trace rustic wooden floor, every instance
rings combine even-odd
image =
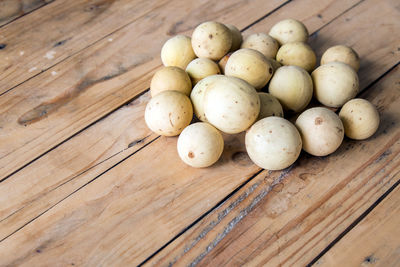
[[[0,266],[114,266],[141,265],[156,266],[183,265],[236,266],[244,264],[252,266],[300,266],[311,264],[326,266],[400,266],[400,260],[400,2],[396,0],[302,0],[295,1],[273,0],[198,1],[156,0],[25,0],[0,0]],[[215,20],[236,25],[245,35],[255,32],[267,32],[274,23],[285,18],[295,18],[304,22],[310,31],[310,43],[319,57],[330,45],[341,44],[351,45],[361,56],[360,85],[363,90],[360,96],[377,105],[381,118],[380,128],[374,136],[362,142],[346,139],[338,151],[327,157],[311,157],[303,153],[298,162],[286,170],[273,172],[261,170],[250,162],[244,151],[243,135],[226,137],[226,148],[221,159],[215,166],[205,169],[192,169],[179,160],[176,150],[176,138],[159,137],[147,130],[142,113],[149,98],[148,87],[151,76],[161,65],[159,54],[163,42],[175,33],[189,34],[202,21]]]

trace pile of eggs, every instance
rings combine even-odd
[[[247,152],[252,161],[263,169],[280,170],[289,166],[296,161],[302,149],[313,156],[325,156],[335,152],[342,142],[345,134],[350,138],[358,140],[366,139],[375,133],[379,125],[379,116],[375,107],[365,99],[354,99],[359,92],[359,82],[357,73],[359,66],[359,57],[352,48],[342,45],[331,47],[322,55],[320,66],[316,68],[316,55],[307,42],[309,34],[307,29],[299,20],[287,19],[277,23],[270,29],[269,34],[263,33],[250,34],[243,41],[241,32],[234,26],[211,21],[203,23],[196,27],[191,38],[181,35],[174,36],[164,44],[161,51],[161,57],[164,67],[155,73],[150,86],[150,90],[152,98],[146,106],[145,119],[147,126],[155,133],[166,136],[179,136],[177,146],[179,156],[187,164],[194,167],[207,167],[219,160],[224,148],[224,141],[221,132],[228,134],[235,134],[246,131],[245,142]],[[339,115],[327,107],[315,107],[307,109],[313,96],[323,105],[332,108],[341,108]],[[291,115],[300,113],[294,124],[284,118],[284,112]],[[197,119],[193,119],[193,113]]]

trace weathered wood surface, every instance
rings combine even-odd
[[[399,240],[400,234],[400,186],[397,186],[382,202],[355,227],[346,235],[316,263],[319,266],[369,266],[369,265],[386,267],[387,266],[395,266],[400,264],[400,244]]]
[[[21,17],[34,10],[43,6],[55,0],[0,0],[0,27],[16,19]]]
[[[92,126],[90,130],[83,132],[76,137],[57,148],[24,169],[4,181],[0,191],[4,192],[5,196],[7,192],[15,192],[11,197],[0,198],[0,202],[4,205],[0,211],[0,220],[2,224],[0,228],[0,240],[19,228],[74,191],[136,150],[136,146],[132,147],[133,143],[140,141],[140,146],[156,138],[146,127],[143,119],[144,103],[149,97],[146,95],[113,113],[113,115]],[[64,186],[67,181],[78,178],[79,182],[74,181],[72,188],[61,194],[53,190],[60,185]],[[194,27],[197,23],[190,20],[179,25],[182,27]],[[254,18],[248,17],[237,23],[239,25],[252,22]],[[210,12],[210,14],[219,14],[223,8],[219,6],[216,11]],[[158,58],[160,47],[156,47],[153,56]],[[32,209],[33,205],[38,205],[39,209]],[[115,82],[105,86],[115,86]],[[114,95],[122,95],[121,90]],[[63,113],[63,116],[69,116],[69,113]],[[85,178],[81,179],[83,172]],[[150,79],[150,75],[144,78]],[[222,16],[228,15],[224,12]],[[51,197],[47,194],[51,192]]]
[[[169,5],[159,6],[146,15],[141,16],[133,22],[103,38],[86,49],[69,57],[63,61],[8,92],[0,97],[0,122],[2,133],[0,137],[0,180],[23,166],[95,121],[116,109],[147,88],[152,74],[162,64],[159,55],[162,44],[173,34],[189,32],[203,20],[213,19],[235,24],[242,29],[284,2],[283,0],[269,1],[254,0],[250,6],[245,0],[215,2],[209,1],[194,2],[188,7],[180,1],[163,1]],[[104,22],[97,21],[96,26],[102,28]],[[13,26],[14,22],[1,29],[5,30]],[[49,8],[58,3],[57,1],[43,8]],[[37,33],[45,32],[47,28],[35,32]],[[7,49],[2,49],[0,53],[7,53]],[[35,12],[21,19],[29,18]],[[23,64],[29,65],[25,58]],[[119,17],[117,12],[114,16]],[[55,42],[63,38],[58,38]]]
[[[89,69],[86,76],[96,82],[88,88],[89,94],[67,95],[67,101],[60,106],[49,106],[54,114],[26,125],[29,131],[18,130],[16,137],[23,137],[34,130],[33,136],[40,139],[35,146],[20,151],[15,155],[25,157],[19,164],[24,164],[66,139],[62,144],[2,182],[0,186],[0,226],[0,257],[8,264],[108,264],[140,263],[210,209],[259,170],[247,160],[241,140],[230,137],[223,159],[214,167],[202,171],[183,166],[176,153],[176,138],[160,138],[149,144],[157,136],[149,132],[143,121],[143,110],[149,96],[145,94],[70,139],[68,137],[128,101],[146,88],[150,75],[159,65],[159,50],[168,33],[158,40],[160,44],[149,49],[150,61],[135,67],[122,75],[101,80],[115,69],[121,57],[116,61],[111,60],[116,53],[127,53],[126,43],[136,38],[124,36],[140,29],[133,22],[115,33],[119,37],[99,46],[104,39],[80,52],[84,59],[72,57],[54,67],[65,66],[68,70],[54,83],[51,69],[15,88],[0,98],[18,92],[4,102],[9,106],[3,122],[16,111],[27,105],[33,108],[44,99],[57,99],[68,87],[65,80],[78,80],[75,68],[89,59],[99,59],[85,65]],[[304,21],[311,31],[319,30],[310,41],[320,55],[329,46],[333,45],[332,40],[354,46],[363,59],[360,78],[365,79],[363,87],[375,80],[398,61],[398,43],[399,23],[396,19],[400,10],[394,1],[380,2],[380,9],[372,13],[371,6],[377,6],[376,1],[309,1],[294,1],[283,6],[267,18],[253,25],[248,31],[266,31],[275,22],[270,18],[294,17]],[[240,225],[270,221],[253,211],[240,222],[210,251],[204,254],[205,245],[214,237],[207,232],[206,240],[192,245],[192,238],[199,238],[197,224],[150,260],[149,264],[175,262],[223,263],[228,256],[234,257],[229,263],[251,262],[258,263],[271,259],[268,263],[283,262],[266,254],[276,249],[276,242],[244,233]],[[283,195],[274,198],[289,204],[289,215],[284,210],[277,220],[294,226],[305,210],[293,210],[292,203],[300,202],[303,208],[327,205],[328,212],[330,198],[318,197],[328,190],[331,196],[347,196],[350,191],[329,191],[329,185],[318,186],[312,176],[289,183],[290,177],[309,169],[337,168],[341,162],[347,164],[353,155],[365,167],[379,151],[372,146],[387,145],[381,136],[366,141],[369,158],[352,154],[322,158],[303,157],[288,173],[273,172],[265,179],[264,171],[228,199],[225,206],[243,190],[262,192],[271,190],[271,184],[281,182]],[[339,230],[326,233],[313,228],[322,220],[314,213],[302,230],[310,235],[326,235],[323,241],[307,237],[291,239],[289,244],[283,243],[284,257],[294,255],[283,263],[307,263],[321,251],[361,212],[367,209],[370,202],[364,201],[362,205],[355,207],[356,213],[345,218],[332,216],[330,223],[336,224]],[[391,153],[388,157],[384,152],[384,161],[358,173],[352,173],[362,185],[364,174],[389,183],[370,193],[374,200],[397,179],[392,170],[399,165],[399,155]],[[399,89],[393,78],[399,75],[397,67],[377,84],[386,86],[391,83],[395,91],[385,91],[391,98],[376,102],[383,111],[388,110],[399,115],[395,105]],[[234,17],[219,5],[214,15],[225,22],[232,23],[242,28],[258,18],[248,17],[258,10],[260,17],[268,11],[256,9]],[[203,12],[195,11],[193,16],[180,24],[178,16],[168,17],[164,21],[175,21],[159,30],[173,29],[177,32],[188,32],[202,20]],[[271,247],[265,252],[254,249],[252,261],[242,258],[250,249],[240,236],[249,242],[270,242]],[[28,84],[42,86],[42,93],[50,94],[47,84],[51,84],[56,92],[49,97],[39,95],[21,94],[21,88]],[[297,198],[296,187],[300,180],[317,193],[316,199]],[[240,201],[228,208],[227,218],[237,218],[235,206],[249,208]],[[377,24],[381,25],[374,35],[366,35],[367,28]],[[210,222],[209,217],[219,215],[220,207],[201,221],[205,225]],[[208,232],[219,234],[226,220]],[[399,134],[389,127],[388,137],[400,139]],[[389,168],[384,179],[373,171]],[[294,13],[302,9],[308,10],[305,17],[296,17]],[[330,185],[339,190],[350,178],[346,177],[341,183]],[[276,213],[276,202],[262,210]],[[59,123],[51,134],[60,134],[56,138],[47,133],[54,123]],[[356,142],[346,141],[355,149],[366,149]],[[331,169],[322,174],[325,180],[335,171]],[[398,143],[394,142],[389,150],[398,152]],[[155,37],[145,32],[145,41]],[[270,192],[265,199],[273,198],[276,192]],[[283,2],[269,4],[270,10]],[[350,10],[336,19],[329,21],[348,9]],[[281,243],[280,232],[274,232],[277,238]],[[360,37],[354,36],[354,29],[358,29]],[[120,45],[109,47],[116,39]],[[164,16],[154,15],[153,21]],[[251,201],[252,194],[243,201]],[[34,147],[32,154],[24,155]],[[350,173],[344,168],[342,175]],[[278,190],[281,185],[276,185],[273,190]],[[344,29],[338,34],[337,27]],[[307,190],[300,185],[299,191]],[[14,128],[10,122],[8,130]]]
[[[92,179],[134,152],[138,146],[129,145],[139,142],[139,148],[154,139],[157,135],[152,135],[145,125],[143,118],[144,106],[149,97],[146,93],[136,101],[116,111],[112,115],[97,123],[82,133],[63,144],[9,178],[0,186],[0,195],[7,195],[7,192],[13,192],[12,196],[5,198],[0,198],[0,240],[6,237],[42,213]],[[325,14],[326,7],[331,5],[331,1],[326,1],[325,5],[314,10],[314,17],[318,14]],[[308,26],[311,31],[317,30],[323,24],[318,20]],[[298,8],[301,2],[293,2],[287,6],[291,9],[294,3]],[[347,6],[343,6],[338,12],[343,11]],[[310,1],[307,6],[314,6]],[[262,24],[263,21],[255,25]],[[278,9],[277,13],[282,12]],[[285,12],[286,8],[281,10]]]
[[[7,25],[0,29],[1,43],[6,46],[0,51],[3,55],[0,64],[0,95],[29,79],[53,66],[101,39],[106,39],[111,34],[126,25],[152,12],[161,6],[165,5],[167,1],[121,0],[76,0],[72,1],[55,1],[26,16]],[[12,0],[16,5],[20,0]],[[47,91],[42,89],[43,93]]]
[[[164,249],[148,262],[149,265],[166,266],[170,263],[176,262],[185,265],[193,263],[215,266],[236,266],[246,263],[252,266],[304,266],[310,262],[348,226],[394,184],[400,180],[400,95],[399,77],[400,73],[400,65],[373,87],[368,90],[362,96],[372,101],[379,109],[382,121],[378,132],[371,138],[361,142],[346,139],[338,151],[328,157],[313,157],[303,154],[295,165],[283,172],[273,172],[263,171],[206,217]]]

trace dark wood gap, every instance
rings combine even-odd
[[[56,0],[53,0],[48,2],[42,3],[43,4],[37,6],[30,10],[8,21],[3,24],[0,23],[0,29],[5,26],[25,16],[41,8],[54,2]]]
[[[258,171],[242,184],[235,189],[230,194],[225,197],[213,207],[202,215],[196,220],[184,229],[160,248],[147,258],[143,262],[138,265],[141,266],[147,262],[163,249],[178,238],[188,230],[199,222],[214,210],[218,208],[221,204],[228,200],[235,195],[236,191],[237,192],[263,171],[263,170]],[[361,91],[357,96],[358,97],[364,93],[397,67],[400,63],[398,62],[386,71]],[[335,17],[330,21],[309,35],[311,36],[317,33],[322,29],[346,13],[353,8],[357,6],[366,0],[361,0]],[[251,26],[243,28],[241,31],[242,32],[248,29],[252,26],[261,21],[274,12],[271,12],[251,24]],[[280,6],[274,10],[278,10],[281,7],[285,6],[289,1]],[[336,113],[340,112],[338,110]],[[393,190],[394,189],[388,189]]]
[[[16,173],[30,164],[56,148],[72,138],[82,132],[96,123],[102,120],[115,111],[119,109],[130,102],[131,102],[145,93],[149,90],[149,88],[137,94],[137,95],[132,98],[127,100],[126,102],[107,113],[72,135],[63,141],[41,154],[36,157],[5,177],[0,179],[0,183],[6,180]],[[31,79],[37,76],[43,72],[57,65],[65,60],[70,57],[78,53],[83,50],[92,46],[98,42],[106,38],[110,35],[134,22],[134,21],[131,22],[116,30],[95,42],[80,50],[64,59],[52,66],[35,75],[21,83],[0,94],[0,97],[11,90]],[[256,24],[261,21],[265,19],[279,9],[292,1],[290,0],[285,2],[270,12],[258,19],[251,23],[247,26],[240,30],[242,32],[248,29]],[[309,35],[311,36],[342,15],[365,0],[362,0],[351,7],[347,9],[335,17],[330,21]]]
[[[96,123],[104,119],[108,116],[115,111],[128,104],[149,91],[149,87],[143,91],[139,93],[132,98],[126,101],[121,105],[107,113],[98,119],[94,121],[82,129],[72,135],[60,143],[46,151],[13,172],[0,180],[0,183],[6,180],[16,173],[35,161],[42,157],[49,152],[55,149],[66,142],[82,132],[92,126]],[[137,150],[125,158],[121,160],[77,189],[52,206],[47,209],[4,238],[0,240],[1,242],[20,230],[30,223],[38,218],[70,196],[81,189],[88,184],[92,182],[119,164],[149,145],[161,136],[156,137]],[[263,170],[259,170],[256,174],[254,174],[244,183],[240,186],[234,190],[229,195],[225,197],[227,199],[238,190],[248,182],[252,179],[252,177]],[[271,12],[267,13],[268,16],[291,1],[290,0],[276,8]],[[186,228],[179,234],[182,234],[195,224],[197,220],[190,225]],[[66,182],[69,182],[83,173],[90,169],[86,169]],[[102,163],[116,155],[117,153],[95,165],[97,166]],[[84,49],[93,45],[100,40],[105,39],[108,35],[101,39],[91,44]],[[219,206],[216,206],[209,210],[210,213],[214,208]],[[250,25],[252,26],[256,24],[254,21]],[[204,214],[200,217],[202,218],[208,214]],[[261,18],[265,19],[267,16],[265,15]],[[262,20],[258,19],[255,21],[258,22]],[[244,27],[246,28],[240,31],[243,31],[249,27]],[[124,27],[130,24],[131,23],[127,23]],[[4,94],[9,91],[8,89]],[[56,64],[58,64],[63,61],[61,61]],[[155,253],[151,256],[153,256],[157,253]],[[159,252],[162,248],[158,250]],[[145,259],[147,260],[151,258]],[[111,35],[112,33],[108,34]]]
[[[319,31],[323,29],[324,28],[329,25],[338,18],[342,16],[343,14],[347,13],[347,12],[360,4],[366,0],[362,0],[358,2],[344,11],[340,14],[333,18],[333,19],[322,26],[317,30],[315,31],[311,34],[310,35],[311,38],[319,33]]]
[[[18,172],[35,161],[39,159],[49,152],[55,149],[68,141],[77,135],[78,135],[95,124],[103,120],[115,111],[128,104],[140,97],[149,91],[149,87],[143,91],[139,93],[135,96],[122,104],[115,109],[103,115],[103,116],[89,124],[80,130],[70,136],[58,144],[39,155],[32,160],[28,162],[10,174],[1,179],[0,178],[0,183],[8,179],[16,173]],[[115,154],[114,154],[108,158],[97,164],[96,165],[96,166],[118,154],[119,152]],[[77,176],[81,175],[83,172],[82,172],[77,175]],[[88,169],[84,171],[84,172],[90,170]]]
[[[337,237],[324,249],[306,266],[311,266],[314,264],[325,254],[337,243],[350,231],[368,215],[380,202],[384,199],[399,185],[400,181],[399,179],[394,185],[390,188],[377,200],[365,211],[357,218]],[[357,97],[360,97],[367,92],[367,89],[373,86],[378,82],[385,76],[395,69],[400,63],[400,61],[397,63],[388,70],[374,81],[363,91],[358,94]]]
[[[293,1],[291,0],[285,2],[280,5],[263,16],[253,22],[247,26],[240,30],[242,32],[250,28],[256,24],[263,20],[278,10],[289,3]]]
[[[349,232],[358,224],[377,206],[400,184],[400,179],[394,184],[380,197],[365,211],[352,223],[337,237],[307,265],[307,267],[309,267],[313,265],[325,254],[337,243]]]
[[[234,194],[241,189],[259,174],[268,170],[261,169],[254,174],[242,184],[233,191],[214,206],[203,214],[197,219],[165,244],[142,262],[138,265],[141,266],[147,262],[163,249],[177,239],[188,230],[199,222],[214,210],[215,210],[223,203],[236,195]],[[397,67],[400,63],[398,62],[388,70],[371,83],[362,91],[360,93],[357,97],[358,97],[365,93],[378,82]],[[318,254],[319,258],[314,261],[317,261],[324,254]],[[395,187],[388,190],[392,191]],[[400,180],[396,183],[397,184],[400,182]],[[348,11],[347,9],[344,13]],[[324,250],[326,254],[327,251]],[[310,266],[312,265],[307,265]]]
[[[161,137],[159,136],[150,141],[150,142],[141,147],[140,148],[121,160],[116,163],[90,180],[57,202],[53,205],[42,212],[35,217],[30,220],[16,230],[0,240],[0,243],[8,238],[23,228],[27,225],[41,216],[66,199],[78,191],[82,189],[82,188],[96,180],[96,179],[116,166],[121,163],[128,159],[132,156],[140,151]]]
[[[10,174],[0,180],[0,183],[6,180],[16,173],[24,168],[30,164],[61,145],[75,136],[79,134],[96,123],[104,119],[112,113],[124,106],[128,104],[144,94],[149,91],[149,88],[145,89],[145,90],[140,92],[132,98],[128,100],[119,106],[112,110],[107,113],[72,135],[60,143],[51,148],[43,153],[39,155],[16,170]],[[14,88],[18,86],[35,77],[52,67],[57,65],[65,60],[65,59],[35,75],[21,83],[0,94],[0,97]],[[94,45],[98,42],[108,37],[117,31],[118,31],[125,27],[134,22],[133,21],[116,30],[95,42],[89,45],[80,51],[81,51]],[[275,9],[267,14],[268,16],[282,7],[293,0],[290,0],[285,2]],[[258,19],[250,24],[248,24],[252,26],[261,21],[267,17],[265,14],[262,19]],[[247,25],[241,32],[249,28]],[[66,59],[78,53],[79,51],[66,58]],[[148,13],[141,16],[142,17]],[[77,175],[78,176],[81,174]]]
[[[171,243],[181,236],[183,234],[188,230],[199,222],[214,210],[216,209],[232,197],[241,189],[246,185],[253,179],[263,171],[263,169],[260,169],[260,170],[253,174],[245,181],[226,196],[211,208],[203,214],[193,222],[182,230],[175,236],[152,254],[137,266],[142,266]]]
[[[220,201],[213,207],[184,229],[176,236],[169,241],[150,256],[144,261],[140,265],[144,264],[146,262],[181,235],[192,227],[219,206],[230,198],[233,197],[236,192],[242,188],[256,176],[264,170],[259,170],[243,183]],[[0,241],[1,242],[20,230],[30,223],[35,220],[72,195],[84,187],[97,179],[105,173],[129,158],[149,145],[159,138],[161,136],[158,136],[131,154],[104,171],[56,203],[29,221],[9,235],[1,240]],[[145,93],[150,89],[146,89],[116,108],[112,110],[100,118],[85,127],[52,148],[51,148],[20,168],[4,178],[0,182],[4,181],[17,172],[39,158],[72,138],[106,117],[123,106],[131,102]],[[326,26],[365,0],[361,0],[350,8],[344,11],[311,34],[312,35],[319,31]],[[367,86],[363,91],[364,92],[381,79],[397,66],[400,62],[399,62]],[[95,42],[87,46],[85,49],[93,45],[103,39],[133,22],[132,21]],[[250,24],[252,26],[266,18],[274,12],[269,12],[268,14]],[[273,10],[276,11],[291,1],[288,1]],[[250,27],[246,27],[242,31],[246,30]],[[58,63],[52,66],[60,64]],[[59,62],[65,61],[63,60]]]
[[[136,21],[141,18],[145,17],[155,9],[157,9],[167,4],[168,3],[163,3],[165,4],[158,5],[156,6],[151,10],[145,13],[131,21],[123,25],[99,39],[89,44],[83,48],[78,50],[62,59],[60,61],[56,62],[52,65],[44,69],[40,72],[30,77],[24,81],[12,87],[1,93],[0,92],[0,97],[11,91],[19,86],[41,74],[56,66],[70,58],[89,48],[102,41],[108,38],[115,33],[123,29]]]

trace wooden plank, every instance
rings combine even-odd
[[[365,88],[376,79],[375,73],[383,73],[382,70],[386,70],[391,66],[398,61],[400,54],[400,39],[391,35],[400,35],[400,20],[393,19],[400,16],[400,1],[373,1],[372,5],[370,1],[365,1],[357,8],[353,9],[344,16],[340,18],[333,24],[329,24],[322,30],[313,35],[310,40],[311,46],[316,50],[317,54],[318,60],[329,47],[339,44],[344,44],[349,46],[362,55],[360,58],[360,68],[358,72],[360,83],[360,88]],[[377,38],[368,39],[371,33],[377,34],[383,38],[387,38],[391,40],[384,44]],[[380,6],[375,11],[371,10],[371,5]],[[389,16],[377,19],[377,14],[384,16]],[[363,51],[368,50],[368,55]],[[388,47],[382,47],[382,45],[388,45]],[[368,47],[374,47],[371,51]],[[377,62],[385,62],[383,65]],[[374,20],[372,24],[370,18]],[[347,31],[351,27],[351,32]]]
[[[245,264],[249,266],[305,266],[315,257],[349,225],[394,184],[400,180],[400,130],[398,126],[400,122],[400,85],[398,81],[400,66],[398,66],[381,81],[362,95],[378,106],[382,121],[378,132],[370,139],[363,141],[354,141],[346,139],[338,151],[327,157],[313,157],[303,154],[297,164],[282,172],[262,172],[221,205],[193,227],[175,240],[147,263],[152,266],[165,266],[175,263],[179,265],[218,266],[237,266]]]
[[[138,264],[189,224],[205,210],[213,205],[248,178],[244,173],[253,173],[258,169],[245,157],[243,157],[243,134],[240,139],[236,136],[229,136],[222,158],[215,166],[205,169],[193,169],[179,160],[176,148],[176,138],[168,138],[162,137],[156,140],[157,145],[149,146],[127,159],[75,193],[23,228],[0,243],[0,256],[5,265],[36,265],[40,263],[48,265],[62,264],[89,265],[115,265]],[[153,172],[148,172],[150,158]],[[18,251],[18,253],[10,253],[10,251]]]
[[[360,62],[360,68],[358,72],[360,81],[360,88],[364,88],[377,78],[374,74],[381,73],[392,66],[399,59],[400,53],[400,42],[398,38],[391,35],[398,36],[400,24],[397,19],[395,22],[392,18],[399,17],[400,2],[396,1],[385,1],[380,4],[376,11],[380,14],[389,17],[377,20],[373,23],[371,23],[369,16],[373,12],[367,8],[372,4],[366,3],[362,3],[360,8],[355,8],[324,28],[312,34],[309,40],[310,44],[316,52],[319,64],[321,55],[330,47],[339,44],[344,44],[352,47],[361,55]],[[320,23],[325,24],[334,18],[337,14],[333,10],[345,10],[354,5],[359,5],[359,2],[353,2],[346,5],[340,1],[325,2],[321,1],[308,6],[313,10],[320,10],[320,13],[316,14],[312,11],[304,13],[298,11],[294,3],[286,5],[281,12],[272,14],[269,18],[255,25],[248,32],[248,34],[263,31],[267,31],[278,21],[289,17],[297,19],[304,22],[307,27],[315,23]],[[371,36],[372,32],[381,36],[381,38],[389,38],[391,41],[382,46],[382,39]],[[385,62],[390,64],[382,64],[377,62]],[[371,37],[367,44],[364,43]]]
[[[289,18],[297,19],[306,25],[311,35],[316,31],[328,23],[329,23],[336,17],[340,15],[347,10],[352,8],[362,2],[364,0],[356,1],[351,1],[347,2],[343,1],[321,1],[303,0],[303,3],[297,3],[300,1],[295,0],[281,8],[279,12],[275,12],[268,17],[268,19],[264,19],[247,30],[245,35],[249,35],[254,33],[263,32],[268,33],[272,26],[279,21]]]
[[[400,186],[397,186],[379,205],[337,243],[320,259],[315,264],[319,266],[366,266],[370,265],[377,266],[397,266],[400,262],[400,195]]]
[[[16,263],[34,264],[40,262],[46,262],[56,259],[66,263],[72,260],[80,264],[106,264],[114,260],[121,264],[127,261],[137,263],[144,259],[157,248],[173,237],[199,216],[221,200],[227,194],[248,178],[244,175],[253,173],[258,169],[243,157],[243,148],[239,140],[230,140],[222,160],[214,168],[198,170],[185,166],[177,159],[176,148],[176,138],[161,138],[148,146],[75,193],[0,243],[0,256],[7,255],[7,263]],[[153,172],[149,174],[148,170],[149,159],[152,159]],[[14,251],[18,247],[19,254],[10,256],[10,251]],[[396,101],[396,95],[389,99],[384,101]],[[88,258],[80,258],[81,254],[88,255]],[[345,164],[350,164],[347,157]],[[388,103],[388,109],[393,108]],[[379,146],[379,142],[372,143]],[[375,151],[376,154],[384,151]],[[307,162],[313,162],[303,158]]]
[[[2,0],[0,3],[0,27],[22,16],[26,15],[26,14],[35,10],[53,1],[54,0]]]
[[[239,0],[232,2],[221,1],[216,4],[210,0],[192,3],[188,6],[179,1],[168,1],[168,5],[154,9],[149,15],[143,16],[127,26],[79,53],[69,58],[0,97],[0,127],[2,127],[0,135],[0,180],[82,129],[127,102],[139,93],[148,88],[150,77],[161,64],[159,56],[162,44],[170,35],[182,32],[187,33],[201,21],[214,19],[229,23],[234,23],[239,27],[244,27],[271,10],[283,3],[283,0],[267,1],[256,0],[253,5],[248,5],[247,0]]]
[[[3,182],[0,188],[0,202],[0,241],[29,222],[98,175],[117,163],[135,151],[137,147],[128,147],[137,140],[143,140],[139,147],[146,144],[155,138],[146,127],[143,119],[144,105],[147,101],[149,96],[145,94],[136,101],[120,109],[82,133],[56,148]],[[313,11],[315,15],[323,13],[325,18],[335,16],[331,8],[327,9],[332,5],[331,0],[325,0],[325,6],[314,5],[314,1],[290,3],[287,7],[293,8],[294,3],[297,9],[302,8]],[[322,24],[322,20],[318,20],[308,25],[311,31],[317,30]],[[340,12],[347,7],[344,3],[336,12]],[[285,11],[286,6],[275,13]],[[308,7],[318,6],[313,10]],[[34,180],[30,181],[31,176],[35,176]],[[75,160],[79,155],[80,161]],[[346,1],[351,6],[352,2]],[[56,176],[55,171],[59,170]],[[8,192],[12,192],[11,196]]]
[[[143,120],[143,112],[151,94],[146,93],[118,110],[89,128],[45,155],[0,184],[0,241],[19,229],[32,220],[90,181],[152,141],[158,137],[147,128],[144,123],[137,123]]]
[[[137,0],[133,1],[125,0],[75,0],[73,1],[56,1],[43,7],[39,10],[0,28],[0,43],[6,46],[0,52],[1,59],[0,64],[0,95],[5,92],[53,66],[101,39],[128,24],[153,11],[167,2],[153,0],[149,1]]]
[[[19,172],[10,179],[5,180],[1,185],[0,190],[5,193],[0,200],[4,205],[0,213],[2,226],[0,231],[1,240],[16,230],[88,182],[132,153],[139,147],[155,138],[146,127],[143,120],[144,105],[148,99],[147,94],[122,109],[96,124],[96,126],[80,134],[65,146],[64,144],[50,152],[28,167]],[[219,6],[215,11],[208,10],[210,15],[217,15],[223,7]],[[190,20],[182,24],[185,28],[188,24],[196,26],[196,22]],[[253,18],[247,17],[237,23],[244,24]],[[132,146],[139,141],[140,146]],[[80,179],[83,173],[86,178]],[[97,168],[100,163],[102,168]],[[58,175],[54,178],[56,171]],[[238,7],[239,3],[233,6]],[[131,116],[130,120],[125,119]],[[11,191],[11,196],[7,196]],[[136,122],[140,119],[140,123]],[[17,190],[16,185],[19,185]]]

